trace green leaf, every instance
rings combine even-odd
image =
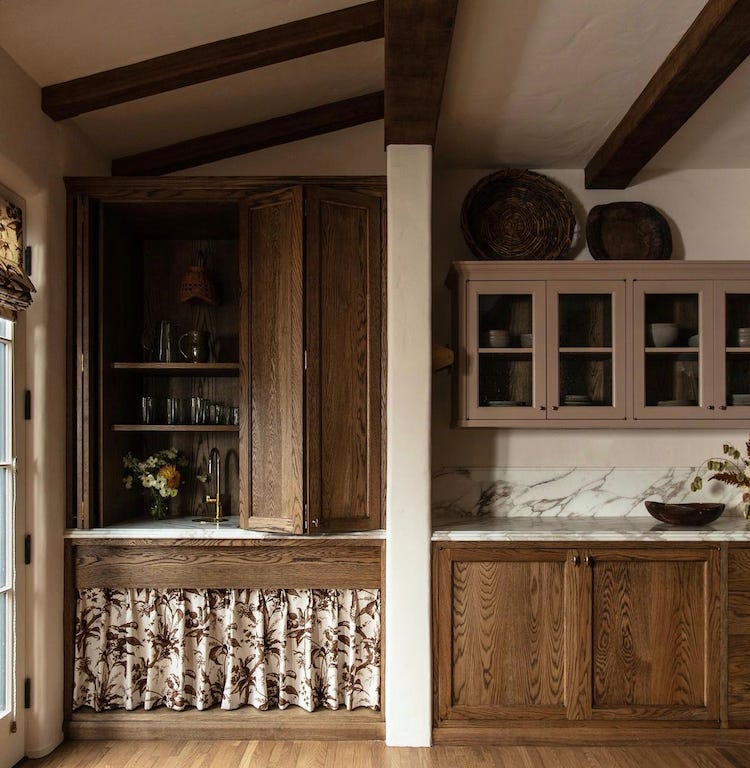
[[[694,492],[701,490],[703,485],[703,481],[701,477],[697,476],[693,479],[691,485],[691,490]]]

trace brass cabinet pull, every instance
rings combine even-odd
[[[590,555],[586,555],[584,559],[585,565],[588,567],[593,567],[594,563],[594,559]]]
[[[580,565],[580,556],[576,554],[575,554],[571,556],[571,561],[574,567],[575,565],[576,567]]]
[[[727,410],[727,406],[725,405],[720,405],[718,409],[724,411]]]

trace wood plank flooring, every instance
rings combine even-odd
[[[195,768],[747,768],[750,764],[750,748],[623,747],[619,748],[587,747],[434,747],[430,749],[389,748],[377,742],[247,741],[179,741],[128,742],[115,741],[67,742],[46,758],[25,762],[24,768]]]

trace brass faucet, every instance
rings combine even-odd
[[[215,496],[211,497],[210,493],[205,496],[206,504],[215,504],[216,513],[214,519],[217,523],[226,519],[222,513],[222,507],[220,486],[221,472],[221,460],[220,453],[216,447],[213,447],[209,455],[208,469],[209,475],[215,479]]]

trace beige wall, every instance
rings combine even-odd
[[[26,200],[26,242],[34,248],[33,279],[38,292],[26,319],[26,385],[33,392],[33,419],[25,428],[26,456],[19,456],[19,482],[25,484],[25,527],[34,535],[34,559],[27,578],[27,643],[28,673],[32,678],[33,708],[26,713],[26,755],[37,756],[52,750],[62,738],[61,727],[63,712],[62,676],[63,534],[65,518],[65,284],[65,201],[63,175],[106,175],[108,167],[73,126],[53,123],[40,111],[40,90],[0,48],[0,182]]]
[[[433,376],[432,441],[433,471],[446,466],[562,466],[691,466],[720,450],[723,441],[745,441],[746,432],[734,430],[474,430],[450,428],[450,376],[444,372]],[[639,200],[655,206],[669,219],[674,241],[674,259],[750,259],[750,231],[747,212],[750,208],[750,170],[678,171],[643,178],[626,190],[585,190],[582,170],[543,170],[562,185],[575,205],[580,230],[589,209],[597,204],[620,200]],[[461,204],[469,188],[489,170],[435,170],[433,193],[433,337],[436,343],[450,343],[450,300],[444,281],[451,261],[472,258],[464,242],[459,225]],[[577,258],[590,258],[581,231],[575,251]]]

